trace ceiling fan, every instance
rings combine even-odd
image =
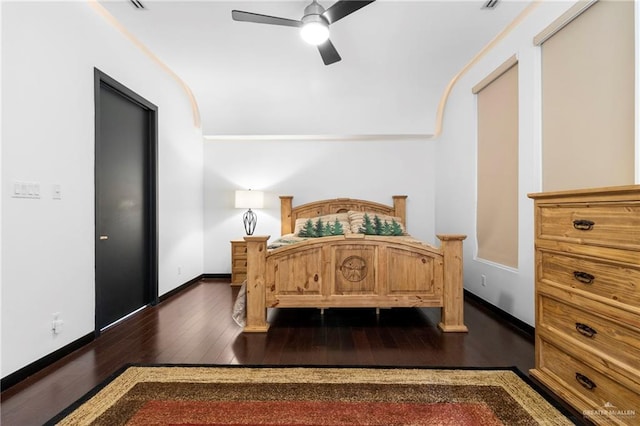
[[[295,27],[300,28],[302,38],[309,43],[317,46],[323,61],[326,66],[341,60],[340,56],[329,38],[329,25],[334,23],[374,1],[339,0],[330,7],[326,9],[315,0],[304,9],[304,14],[301,20],[295,20],[235,10],[231,11],[233,20],[257,23]]]

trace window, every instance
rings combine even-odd
[[[606,1],[602,0],[595,3],[580,3],[539,35],[534,42],[542,45],[542,159],[543,191],[634,184],[635,68],[634,23],[634,1]]]
[[[472,89],[477,95],[478,125],[478,150],[477,227],[478,257],[482,259],[511,267],[518,268],[518,64],[514,56]]]

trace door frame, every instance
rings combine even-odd
[[[105,86],[116,93],[146,110],[148,120],[147,159],[148,168],[145,172],[145,179],[147,183],[145,193],[145,200],[148,214],[147,221],[147,233],[149,237],[145,244],[147,255],[147,273],[148,281],[145,291],[148,296],[148,304],[155,305],[159,302],[158,284],[158,184],[158,107],[149,101],[98,69],[94,68],[95,133],[94,148],[94,266],[95,318],[94,325],[96,338],[100,333],[98,322],[98,312],[100,308],[98,302],[98,276],[97,272],[98,250],[97,246],[100,234],[97,224],[99,192],[98,179],[99,149],[101,138],[101,125],[100,120],[101,106],[101,87]]]

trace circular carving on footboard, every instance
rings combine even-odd
[[[362,281],[366,277],[368,270],[366,261],[364,258],[357,256],[350,256],[345,259],[342,263],[340,267],[343,277],[349,281],[354,282]]]

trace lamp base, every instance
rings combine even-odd
[[[246,234],[249,235],[253,235],[257,221],[257,216],[250,208],[248,211],[244,213],[243,217],[243,221]]]

